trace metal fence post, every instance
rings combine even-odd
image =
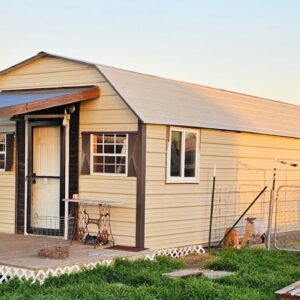
[[[272,188],[270,192],[270,196],[269,211],[268,227],[267,238],[267,249],[270,250],[271,242],[272,223],[273,213],[273,203],[275,191],[276,177],[276,167],[274,167],[273,172],[273,179]]]
[[[213,182],[212,191],[211,204],[210,217],[209,234],[208,246],[208,250],[209,252],[211,247],[211,243],[212,225],[213,216],[214,204],[215,189],[216,175],[216,165],[214,166],[213,175]]]

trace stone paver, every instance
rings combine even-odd
[[[216,279],[235,274],[234,272],[224,271],[218,271],[203,269],[199,269],[192,268],[188,269],[184,269],[178,270],[168,273],[164,273],[163,275],[172,279],[177,279],[191,277],[206,277],[210,279]]]

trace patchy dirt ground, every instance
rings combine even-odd
[[[216,257],[208,253],[201,254],[193,253],[186,256],[178,258],[178,260],[183,261],[186,265],[186,267],[191,268],[203,268],[203,266],[207,263],[215,260],[216,258]]]

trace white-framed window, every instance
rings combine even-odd
[[[128,134],[108,134],[104,133],[102,134],[91,134],[91,175],[108,175],[123,176],[127,176],[128,170]]]
[[[190,129],[182,128],[171,128],[170,133],[168,146],[167,173],[167,183],[198,183],[199,181],[198,174],[199,176],[199,130]]]
[[[1,134],[0,132],[0,169],[1,171],[5,170],[6,153],[6,134]]]

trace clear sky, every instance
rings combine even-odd
[[[104,0],[0,0],[0,70],[42,51],[58,54],[128,69],[192,82],[300,104],[300,0],[160,0]]]

